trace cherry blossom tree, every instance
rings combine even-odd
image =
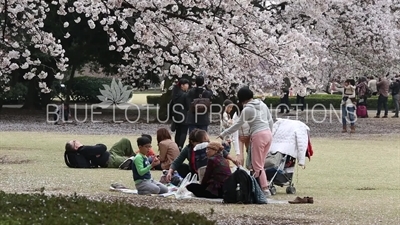
[[[308,77],[310,81],[319,85],[328,81],[330,74],[339,73],[354,74],[368,71],[373,73],[382,68],[392,70],[398,63],[398,13],[399,3],[395,1],[357,0],[353,1],[337,0],[260,1],[252,0],[76,0],[44,1],[40,0],[1,0],[0,8],[2,21],[0,53],[3,55],[0,66],[0,76],[6,85],[8,75],[14,70],[20,69],[24,70],[26,80],[36,76],[43,79],[50,74],[42,71],[45,66],[37,59],[32,57],[29,49],[35,48],[52,58],[56,65],[53,76],[60,80],[67,70],[69,61],[59,39],[54,38],[50,31],[44,31],[43,22],[50,10],[49,3],[57,7],[57,13],[63,17],[73,12],[76,17],[73,21],[64,21],[63,26],[68,29],[70,23],[80,23],[83,17],[87,18],[87,25],[93,29],[100,26],[109,37],[109,50],[119,52],[124,62],[119,68],[119,74],[125,78],[141,79],[148,73],[174,78],[189,75],[204,74],[211,82],[215,93],[228,93],[232,86],[247,85],[258,93],[262,93],[271,88],[279,89],[280,82],[284,76],[288,76],[295,82],[299,82],[298,77]],[[51,91],[43,83],[40,83],[43,92]],[[68,31],[63,38],[70,38]],[[133,35],[122,35],[126,32]]]

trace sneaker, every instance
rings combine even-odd
[[[113,183],[112,185],[111,183],[110,190],[118,191],[121,190],[129,189],[128,188],[121,184],[117,183]]]
[[[398,115],[394,115],[394,116],[391,117],[393,118],[399,118],[399,116]]]
[[[385,115],[381,118],[389,118],[387,117],[389,116]]]
[[[126,170],[131,170],[132,168],[133,161],[134,159],[134,155],[133,157],[127,158],[124,162],[120,164],[119,169]]]
[[[263,190],[263,192],[268,199],[271,195],[271,194],[270,190],[266,189],[267,190]]]

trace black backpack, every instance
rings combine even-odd
[[[202,92],[199,96],[198,98],[193,99],[193,100],[190,107],[191,112],[196,113],[194,112],[201,113],[210,112],[210,108],[212,103],[211,102],[210,98],[203,97],[203,95],[206,91],[205,87]]]
[[[225,182],[223,186],[223,202],[226,203],[232,203],[239,204],[237,203],[245,204],[249,204],[253,203],[253,184],[252,180],[250,176],[245,170],[238,168]]]
[[[91,162],[82,155],[78,153],[75,151],[65,151],[64,156],[65,163],[68,167],[73,168],[90,168],[95,167],[91,165]]]

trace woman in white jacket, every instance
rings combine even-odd
[[[233,134],[234,143],[238,143],[236,144],[238,145],[235,144],[235,148],[237,156],[237,160],[240,164],[244,166],[244,151],[245,147],[248,154],[248,151],[250,143],[250,127],[249,125],[246,121],[239,129],[237,132],[237,135]],[[233,117],[232,116],[233,123],[235,123],[239,121],[241,111],[243,110],[243,107],[236,107]]]

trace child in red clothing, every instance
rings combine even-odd
[[[150,164],[155,156],[156,158],[156,155],[152,148],[150,148],[150,149],[146,155],[148,157]],[[149,139],[152,143],[152,136],[147,134],[142,134],[141,137],[145,137]],[[136,153],[137,155],[139,152],[139,150],[137,150]]]

